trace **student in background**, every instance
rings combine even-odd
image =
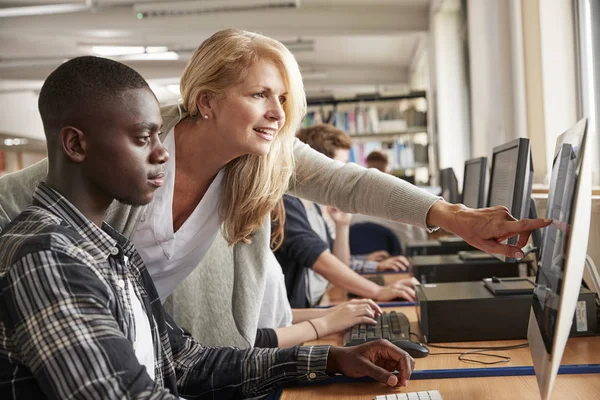
[[[382,172],[386,173],[390,173],[389,162],[387,155],[381,151],[375,150],[368,154],[366,160],[367,168],[374,168]]]
[[[330,232],[320,206],[315,203],[286,195],[284,198],[285,212],[283,241],[275,253],[285,275],[286,287],[290,304],[295,308],[299,308],[316,306],[330,283],[366,298],[370,298],[380,301],[390,301],[397,298],[413,301],[415,296],[413,288],[418,282],[413,278],[398,281],[393,284],[382,287],[359,275],[354,271],[371,272],[393,268],[405,268],[403,261],[393,257],[379,263],[350,257],[349,242],[349,225],[351,216],[334,208],[329,208],[329,214],[335,225],[334,235]],[[349,136],[344,132],[330,125],[322,124],[299,130],[297,137],[312,148],[337,161],[347,162],[351,144]]]
[[[209,348],[201,346],[164,314],[156,289],[140,256],[131,243],[102,220],[115,197],[125,204],[136,206],[147,204],[164,181],[164,165],[170,157],[158,138],[162,124],[158,102],[143,78],[129,67],[111,60],[94,57],[79,57],[64,63],[48,77],[40,92],[39,107],[48,144],[48,177],[35,188],[32,205],[14,219],[0,236],[0,399],[130,399],[227,398],[260,397],[287,383],[317,380],[336,372],[358,377],[367,375],[391,386],[406,385],[415,361],[406,353],[383,340],[352,348],[320,346],[285,349],[259,349]],[[400,373],[398,378],[391,372],[397,369]]]
[[[428,240],[427,230],[414,226],[392,221],[359,214],[354,214],[352,217],[351,226],[359,224],[372,223],[383,226],[395,234],[403,250],[408,242],[413,241]],[[390,168],[388,156],[382,151],[375,150],[368,154],[366,160],[367,168],[374,168],[384,173],[390,173]],[[409,263],[407,259],[403,257],[403,261]],[[371,229],[366,226],[362,229]],[[387,251],[382,254],[387,254]]]

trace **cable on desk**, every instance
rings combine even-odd
[[[429,356],[454,355],[458,355],[458,360],[462,362],[486,365],[492,365],[511,362],[511,358],[507,356],[485,353],[487,351],[503,351],[524,348],[528,347],[528,343],[524,343],[516,345],[506,346],[477,347],[469,346],[448,346],[419,343],[424,346],[428,347],[444,349],[467,350],[460,352],[436,353],[429,353]],[[490,357],[500,359],[496,361],[483,361],[470,358],[469,355]],[[421,343],[421,341],[417,334],[411,331],[410,335],[414,335]]]

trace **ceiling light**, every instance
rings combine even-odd
[[[178,1],[162,2],[140,3],[134,5],[134,11],[138,19],[153,17],[179,16],[221,12],[251,11],[269,8],[298,8],[300,5],[300,0],[206,0],[204,1]]]
[[[89,10],[92,8],[91,1],[87,1],[83,4],[54,4],[34,6],[0,8],[0,18],[31,16],[56,14],[80,12]]]
[[[10,138],[8,139],[4,139],[3,143],[4,143],[5,146],[15,146],[24,145],[28,143],[28,140],[26,139],[15,138],[15,139]]]

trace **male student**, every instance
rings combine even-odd
[[[130,68],[114,61],[95,57],[79,57],[62,64],[48,77],[40,92],[39,107],[48,144],[48,177],[36,188],[32,205],[12,221],[0,235],[0,399],[159,399],[236,398],[261,396],[286,383],[321,379],[334,372],[356,377],[368,375],[391,386],[405,385],[414,365],[412,358],[388,342],[380,341],[352,348],[322,346],[269,349],[206,348],[197,343],[165,314],[152,281],[138,253],[129,241],[102,221],[113,199],[132,205],[143,205],[151,201],[155,190],[163,184],[163,166],[170,158],[158,138],[162,124],[158,102],[142,77]],[[397,379],[391,371],[401,371]]]
[[[370,261],[351,257],[349,246],[349,230],[351,215],[332,208],[329,209],[335,228],[335,239],[323,216],[323,211],[318,204],[291,196],[285,194],[284,199],[285,216],[284,235],[280,248],[274,252],[284,273],[288,298],[293,308],[303,308],[317,305],[330,282],[363,297],[381,301],[389,301],[399,297],[411,301],[415,298],[414,285],[418,283],[414,278],[402,280],[382,287],[361,276],[355,272],[374,272],[391,269],[396,270],[405,270],[408,262],[404,257],[391,257],[379,262]],[[325,155],[338,161],[347,162],[352,140],[346,133],[328,124],[321,124],[301,129],[297,135],[298,139]]]
[[[382,172],[386,173],[390,173],[389,166],[389,160],[387,155],[381,151],[375,150],[368,154],[366,160],[366,164],[368,168],[373,168],[377,169]]]

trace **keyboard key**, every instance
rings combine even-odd
[[[439,391],[434,390],[432,391],[425,391],[404,393],[400,393],[376,396],[374,399],[377,400],[443,400]]]

